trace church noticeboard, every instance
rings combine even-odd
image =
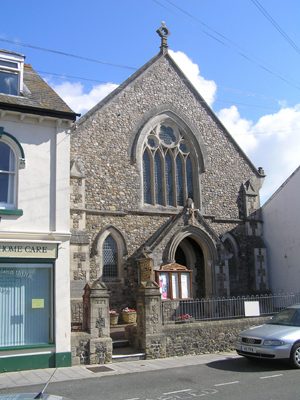
[[[42,243],[20,242],[0,242],[0,258],[36,258],[53,259],[57,259],[57,253],[58,243]]]
[[[155,278],[160,288],[161,296],[162,300],[172,299],[190,299],[192,291],[192,271],[186,269],[186,267],[181,266],[175,263],[162,267],[162,270],[155,270]]]

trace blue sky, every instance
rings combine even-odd
[[[160,40],[156,32],[163,20],[171,32],[168,41],[172,56],[210,105],[256,167],[263,167],[267,176],[261,192],[262,205],[300,164],[300,78],[299,74],[300,48],[299,32],[300,6],[299,0],[187,0],[88,0],[84,1],[70,0],[45,2],[33,0],[23,1],[11,0],[1,4],[0,48],[18,52],[26,55],[26,60],[65,100],[75,112],[83,113],[99,101],[151,58],[159,52]],[[40,50],[35,47],[76,55],[81,58]],[[281,34],[263,13],[261,7],[281,30]],[[11,42],[20,42],[34,47],[17,45]]]

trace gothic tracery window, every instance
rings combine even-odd
[[[143,200],[145,204],[168,206],[184,206],[187,199],[191,197],[194,201],[194,170],[193,165],[194,163],[193,156],[190,151],[191,147],[187,139],[176,124],[169,122],[159,124],[153,129],[149,133],[145,141],[143,151]]]

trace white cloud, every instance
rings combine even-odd
[[[205,80],[200,74],[200,71],[198,65],[192,62],[192,60],[184,53],[179,51],[175,52],[169,49],[169,53],[179,67],[184,73],[199,92],[201,95],[210,106],[212,105],[215,99],[216,94],[217,86],[214,81]]]
[[[236,106],[231,106],[230,108],[226,108],[219,111],[218,116],[224,125],[242,149],[246,152],[250,151],[256,148],[258,144],[256,137],[252,134],[251,130],[252,122],[246,119],[240,117],[240,115]]]
[[[300,104],[292,108],[287,108],[281,109],[278,113],[262,116],[252,129],[252,133],[260,133],[256,136],[259,141],[255,152],[250,151],[249,156],[255,162],[261,164],[258,166],[263,166],[267,175],[263,188],[261,190],[262,199],[267,200],[300,164]]]
[[[84,87],[81,83],[77,82],[73,83],[68,82],[64,82],[58,85],[51,83],[47,80],[50,85],[69,106],[74,112],[83,114],[89,110],[105,97],[119,85],[111,83],[101,84],[93,87],[89,93],[84,93]]]
[[[283,108],[277,113],[266,115],[260,118],[257,123],[253,125],[252,122],[241,118],[236,107],[221,110],[218,114],[219,118],[251,160],[256,167],[263,167],[267,176],[260,192],[262,204],[269,198],[300,164],[300,104],[292,108]]]
[[[291,108],[286,107],[287,103],[284,101],[280,103],[281,109],[278,113],[263,116],[256,123],[241,117],[237,107],[233,106],[223,109],[218,112],[218,116],[224,125],[236,141],[256,167],[263,167],[267,176],[260,192],[262,205],[294,171],[300,165],[300,104]],[[214,81],[206,81],[200,74],[198,65],[193,63],[184,53],[170,50],[170,54],[178,65],[204,98],[211,106],[216,96],[217,86]]]

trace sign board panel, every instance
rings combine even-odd
[[[49,242],[50,243],[43,243],[9,242],[0,242],[0,258],[38,258],[57,259],[57,252],[58,244]]]
[[[32,308],[44,308],[44,299],[32,299]]]
[[[260,316],[260,312],[259,301],[244,301],[245,315],[247,317],[249,317]]]

